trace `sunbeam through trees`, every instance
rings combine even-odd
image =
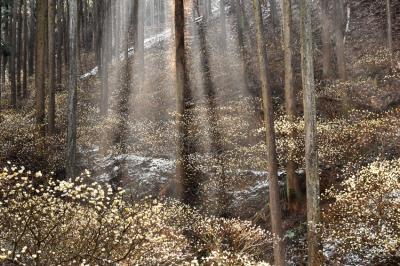
[[[400,265],[400,2],[391,0],[7,0],[0,1],[0,265],[366,265]]]

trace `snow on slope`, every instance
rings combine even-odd
[[[150,49],[156,45],[166,40],[171,37],[172,34],[171,29],[168,29],[151,37],[145,39],[144,42],[144,48],[146,49]],[[219,1],[213,1],[212,4],[212,19],[215,18],[219,17]],[[93,68],[93,69],[86,73],[80,76],[80,79],[84,79],[97,75],[98,71],[98,66],[97,66]],[[134,54],[134,49],[135,48],[131,47],[128,50],[128,55],[131,56]],[[199,17],[194,19],[195,22],[199,22],[202,21],[203,17]],[[123,54],[121,54],[119,58],[123,58]]]

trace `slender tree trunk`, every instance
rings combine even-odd
[[[83,8],[82,4],[83,0],[78,0],[77,2],[78,8],[77,27],[77,58],[78,74],[81,67],[81,55],[82,37],[83,26],[82,24],[83,12]],[[112,1],[114,2],[116,0]]]
[[[133,25],[132,25],[134,30],[133,35],[134,45],[133,50],[136,52],[139,48],[138,36],[139,34],[139,9],[140,1],[142,0],[134,0],[133,9]],[[134,59],[137,59],[138,57],[139,56],[135,56]],[[128,50],[126,55],[127,57],[128,55]],[[135,60],[135,64],[137,61],[138,60]]]
[[[332,56],[331,34],[331,24],[329,16],[329,0],[321,0],[321,11],[322,33],[322,57],[323,73],[323,77],[324,79],[328,79],[332,77],[331,54]]]
[[[276,0],[269,0],[270,6],[271,21],[272,21],[274,31],[276,32],[280,25],[279,20],[279,16],[277,6]]]
[[[106,116],[108,112],[109,89],[108,86],[108,71],[109,55],[110,49],[109,42],[109,38],[111,38],[110,33],[109,27],[110,19],[110,12],[108,8],[110,3],[109,0],[105,0],[105,7],[103,7],[103,26],[104,34],[102,34],[102,40],[101,63],[101,68],[102,90],[100,108],[100,112],[102,116]]]
[[[48,0],[48,38],[47,36],[48,42],[48,57],[49,61],[48,74],[49,79],[48,86],[48,132],[50,135],[54,134],[55,126],[55,84],[56,80],[55,57],[55,41],[54,43],[55,37],[55,20],[56,0]]]
[[[13,1],[12,6],[11,28],[10,41],[11,39],[11,52],[9,66],[10,74],[11,90],[10,97],[11,95],[10,102],[10,103],[13,109],[17,109],[17,98],[16,67],[16,61],[15,61],[17,53],[16,44],[16,33],[17,17],[18,1]]]
[[[17,45],[16,47],[17,51],[16,55],[17,63],[16,69],[17,87],[17,100],[21,99],[23,94],[22,89],[22,74],[21,76],[22,70],[22,62],[23,42],[22,36],[23,30],[22,32],[23,26],[22,27],[23,21],[23,16],[22,12],[23,0],[20,0],[18,6],[17,15],[18,19],[17,24]]]
[[[46,33],[46,25],[47,21],[46,17],[47,9],[47,0],[37,0],[37,15],[36,48],[36,57],[35,76],[36,98],[36,122],[39,128],[41,135],[44,136],[45,134],[45,124],[44,126],[45,118],[45,51],[45,39],[47,38]]]
[[[190,122],[189,110],[193,107],[192,101],[193,101],[189,85],[189,79],[187,71],[187,63],[185,53],[185,21],[184,0],[175,0],[175,56],[176,78],[176,90],[177,112],[178,140],[176,170],[176,176],[177,180],[174,186],[176,195],[182,197],[184,203],[197,206],[200,202],[199,187],[199,176],[197,176],[191,164],[190,156],[193,151],[194,147],[189,138]]]
[[[30,19],[30,30],[29,45],[29,49],[28,68],[29,76],[33,75],[35,71],[35,66],[36,46],[36,36],[35,32],[37,31],[35,15],[33,14],[38,12],[35,9],[35,1],[31,1],[30,4],[30,12],[31,10]],[[41,0],[36,0],[39,1]]]
[[[253,0],[253,5],[255,20],[255,24],[257,31],[257,43],[260,75],[260,79],[262,87],[262,96],[264,115],[264,123],[266,130],[266,137],[268,161],[269,195],[270,214],[271,218],[272,231],[277,238],[276,242],[274,242],[274,261],[275,265],[285,265],[285,246],[283,236],[280,201],[279,197],[278,170],[274,126],[274,120],[271,89],[269,83],[269,73],[267,63],[267,55],[265,50],[266,44],[264,36],[264,30],[262,18],[261,5],[259,0]]]
[[[57,55],[57,79],[56,84],[57,82],[57,88],[61,88],[63,83],[62,78],[62,50],[67,48],[63,47],[63,43],[62,38],[63,35],[62,30],[62,23],[63,25],[62,14],[63,10],[61,9],[63,8],[62,1],[64,0],[58,0],[57,5],[56,11],[57,23],[57,43],[58,49],[56,49]]]
[[[244,84],[246,91],[251,92],[249,86],[249,80],[250,72],[251,72],[248,66],[249,56],[245,43],[245,37],[244,32],[246,27],[245,22],[244,14],[243,14],[241,5],[240,4],[240,0],[234,0],[233,5],[234,12],[236,17],[237,29],[238,48],[241,56],[242,72],[243,72]]]
[[[139,15],[140,1],[142,0],[134,0],[133,2],[132,17],[131,15],[132,19],[133,34],[132,38],[134,42],[133,50],[136,52],[139,48],[138,49],[139,44],[138,39],[139,39],[138,34],[139,36]],[[138,55],[137,54],[134,58],[135,67],[136,67]],[[126,50],[126,59],[128,56],[128,50]],[[129,26],[130,25],[126,26],[129,27]],[[128,45],[128,44],[129,43],[125,44]],[[126,47],[127,49],[129,48],[127,47]]]
[[[4,38],[8,38],[6,39],[10,40],[9,31],[9,16],[7,16],[5,17],[4,26],[4,34],[3,32]],[[9,61],[7,56],[3,56],[3,66],[1,75],[2,75],[1,79],[2,79],[5,84],[6,76],[7,62]],[[5,8],[6,9],[8,9],[8,5],[6,3]]]
[[[224,1],[226,0],[220,0],[220,13],[221,31],[221,45],[223,53],[225,50],[226,52],[227,46],[227,37],[226,20],[225,3]]]
[[[155,15],[154,4],[154,0],[147,0],[149,1],[145,1],[148,3],[150,14],[149,13],[150,19],[150,31],[149,29],[150,35],[153,35],[155,33],[154,29]]]
[[[311,18],[311,12],[312,0],[300,0],[301,11],[300,15],[301,19],[301,64],[302,72],[303,94],[304,115],[305,125],[305,152],[306,172],[307,194],[307,209],[308,235],[307,239],[308,243],[308,265],[315,266],[323,265],[321,254],[321,243],[317,227],[320,223],[320,191],[318,171],[318,162],[317,145],[316,141],[317,137],[316,124],[316,108],[313,59],[312,29]]]
[[[204,0],[205,4],[205,11],[204,15],[207,19],[212,13],[212,9],[211,0]]]
[[[119,176],[117,181],[122,185],[124,178],[128,175],[127,164],[125,158],[127,151],[127,143],[129,131],[127,126],[129,118],[130,108],[131,88],[132,87],[131,80],[131,75],[132,71],[130,62],[128,57],[129,41],[129,28],[126,23],[122,32],[124,37],[123,44],[125,57],[125,61],[122,67],[122,70],[124,79],[121,83],[120,93],[118,99],[119,123],[118,131],[116,140],[120,147],[122,158],[119,164]],[[131,7],[131,3],[126,3],[123,1],[122,5],[124,12],[120,16],[125,18],[120,21],[124,22],[130,12],[128,11]],[[137,9],[137,0],[133,2],[135,3]],[[137,27],[133,29],[137,33]],[[137,20],[137,17],[133,18]]]
[[[110,1],[110,23],[109,25],[111,29],[110,39],[111,45],[110,44],[111,49],[110,50],[111,61],[112,63],[116,55],[116,44],[115,31],[116,27],[115,14],[115,8],[116,0],[112,1]]]
[[[2,108],[2,97],[3,83],[4,81],[2,76],[3,68],[3,53],[0,53],[0,112]],[[2,14],[3,9],[3,5],[1,3],[0,6],[0,39],[1,39],[3,35],[2,36],[3,30],[3,12]]]
[[[345,57],[344,36],[344,34],[343,25],[344,21],[343,0],[339,0],[335,1],[336,18],[335,25],[335,34],[336,50],[336,54],[338,69],[339,78],[342,80],[346,80],[347,78],[346,67]]]
[[[391,61],[393,64],[393,46],[392,41],[393,43],[392,36],[392,27],[391,2],[390,0],[386,0],[386,4],[387,8],[386,7],[387,13],[387,34],[388,48],[390,56]]]
[[[260,89],[255,89],[250,86],[250,81],[253,74],[251,67],[249,62],[251,62],[250,57],[250,53],[246,45],[246,35],[245,33],[249,31],[249,26],[244,7],[240,0],[234,0],[232,4],[234,13],[235,13],[237,26],[237,35],[239,52],[240,52],[244,86],[246,90],[252,98],[257,99],[261,97]],[[254,105],[254,110],[257,115],[262,121],[262,114],[263,112],[262,107],[257,104]]]
[[[118,61],[119,61],[121,48],[120,35],[120,28],[121,16],[120,11],[121,3],[117,1],[115,4],[115,35],[114,33],[115,39],[115,49],[117,60]]]
[[[101,17],[98,16],[99,4],[100,0],[93,2],[93,8],[92,27],[92,37],[93,35],[92,44],[92,49],[95,53],[95,59],[97,63],[98,61],[98,53],[97,49],[98,45],[98,29],[100,24],[101,26]],[[96,17],[96,23],[94,23],[94,17]]]
[[[77,0],[70,0],[69,3],[69,64],[68,72],[69,74],[68,87],[68,119],[67,142],[67,155],[66,164],[67,176],[71,178],[75,176],[76,155],[77,129],[77,124],[76,126],[77,118],[76,119],[77,111],[77,29],[78,25],[77,20],[78,13],[77,8]]]
[[[185,35],[184,28],[185,30],[184,0],[174,0],[175,6],[175,50],[176,92],[177,115],[178,135],[177,160],[176,161],[176,177],[177,179],[175,187],[177,196],[181,197],[184,192],[184,188],[183,183],[186,178],[185,165],[186,164],[184,155],[185,147],[186,130],[184,118],[185,108],[185,103],[184,103],[187,79],[186,72],[185,43]]]
[[[103,0],[99,0],[95,2],[95,8],[96,16],[98,19],[98,21],[95,25],[95,52],[96,60],[99,70],[98,68],[100,75],[102,72],[102,64],[101,66],[102,61],[102,57],[101,53],[102,49],[102,38],[103,40],[102,33],[102,27],[104,18],[103,18],[101,5]]]
[[[63,26],[64,30],[63,29],[64,37],[63,35],[64,43],[64,48],[65,46],[64,53],[64,64],[67,65],[69,64],[69,56],[68,54],[70,49],[66,47],[69,47],[69,29],[69,2],[67,1],[66,0],[65,4],[64,14],[63,18],[64,24]],[[64,0],[63,3],[64,5]]]
[[[145,36],[144,35],[144,22],[145,4],[145,0],[139,0],[138,13],[139,11],[138,18],[138,29],[137,40],[138,44],[137,57],[138,63],[137,67],[138,77],[138,82],[139,92],[143,89],[144,77],[145,73],[144,72],[144,40]]]
[[[288,118],[288,120],[292,127],[290,135],[291,141],[294,141],[295,135],[293,124],[297,115],[296,104],[296,99],[293,81],[293,64],[292,60],[293,56],[292,39],[292,0],[283,0],[282,6],[283,8],[282,16],[283,20],[283,43],[284,53],[285,75],[285,95],[286,111]],[[296,163],[291,158],[294,154],[290,151],[288,155],[290,157],[287,163],[287,193],[289,209],[292,211],[299,211],[300,203],[302,199],[302,194],[299,183],[298,177],[295,171],[297,167]]]
[[[27,81],[28,75],[28,45],[29,41],[28,30],[28,4],[26,0],[23,5],[24,10],[23,13],[24,13],[23,18],[23,41],[24,39],[23,48],[23,54],[22,65],[23,63],[22,69],[23,75],[22,94],[22,98],[26,98],[28,94],[27,89],[27,85],[28,79]]]
[[[47,41],[48,35],[48,7],[46,7],[46,11],[45,26],[45,54],[44,52],[45,60],[45,73],[46,77],[45,82],[46,87],[48,85],[48,81],[47,77],[48,73],[48,64],[49,60],[48,51],[48,39]],[[48,4],[48,0],[46,0],[46,5]],[[47,89],[46,92],[44,93],[47,93]],[[46,96],[47,98],[47,95]]]
[[[108,36],[106,40],[107,40],[107,51],[106,49],[107,55],[107,61],[110,63],[112,63],[113,55],[113,31],[114,33],[113,24],[112,8],[113,2],[116,0],[107,0],[106,10],[107,14],[107,31],[106,36]]]

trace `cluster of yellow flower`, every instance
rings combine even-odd
[[[355,67],[370,68],[368,69],[375,68],[386,68],[391,66],[390,58],[390,53],[388,49],[384,48],[376,49],[376,48],[370,51],[367,50],[355,63]],[[398,61],[400,54],[395,52],[394,57],[394,61]]]
[[[324,212],[324,223],[323,238],[325,243],[334,247],[330,259],[343,263],[349,260],[356,260],[359,265],[381,262],[380,260],[393,256],[398,256],[400,248],[400,159],[390,161],[386,161],[378,160],[362,168],[354,173],[350,168],[344,174],[347,177],[340,188],[332,188],[326,192],[326,198],[335,200]]]
[[[320,163],[326,165],[343,165],[350,162],[360,161],[363,158],[367,161],[371,158],[381,155],[384,156],[397,156],[400,152],[400,148],[397,144],[400,137],[398,130],[400,113],[400,109],[392,109],[394,110],[380,114],[364,111],[354,110],[345,118],[330,120],[319,119],[317,126],[318,148]],[[288,121],[285,117],[281,117],[276,123],[278,154],[280,161],[284,163],[286,160],[291,159],[303,166],[304,148],[304,122],[300,119],[292,123]],[[290,137],[290,133],[293,129],[294,133],[294,138]]]
[[[0,261],[28,265],[38,264],[47,265],[84,265],[127,264],[152,265],[167,264],[198,265],[204,261],[249,262],[249,265],[254,265],[263,258],[263,250],[266,245],[270,245],[273,238],[269,233],[249,223],[234,219],[230,220],[203,215],[193,209],[174,201],[162,202],[148,198],[138,202],[130,202],[124,196],[125,191],[120,188],[114,188],[107,184],[88,182],[89,171],[74,179],[60,181],[39,172],[33,173],[9,164],[0,173]]]

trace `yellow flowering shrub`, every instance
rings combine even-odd
[[[399,257],[400,243],[400,159],[389,161],[382,161],[378,160],[362,168],[355,173],[349,168],[345,174],[346,178],[339,188],[332,188],[326,192],[327,199],[334,201],[324,211],[323,215],[324,221],[323,237],[326,247],[330,247],[329,260],[341,263],[356,263],[353,265],[365,265],[374,262],[378,262],[389,257]]]
[[[390,157],[395,157],[400,155],[400,147],[398,144],[400,139],[400,135],[398,131],[400,114],[400,109],[398,108],[381,114],[359,110],[354,110],[345,118],[330,120],[319,119],[317,125],[318,149],[320,163],[324,165],[344,165],[350,162],[360,161],[361,159],[370,160],[370,158],[382,155]],[[290,123],[283,117],[277,120],[276,125],[278,154],[280,161],[284,163],[289,158],[304,166],[304,121],[300,118],[294,123]],[[291,129],[295,132],[294,139],[290,138]]]
[[[51,171],[57,171],[64,166],[65,155],[64,157],[65,134],[60,134],[49,136],[48,134],[44,140],[40,135],[40,133],[35,123],[34,108],[24,110],[18,112],[10,110],[2,110],[0,113],[0,161],[12,160],[16,163],[32,168],[39,169],[45,169]],[[44,147],[42,143],[46,143]]]
[[[124,189],[112,187],[108,184],[86,182],[90,173],[87,171],[75,179],[63,180],[56,180],[50,176],[45,176],[40,172],[32,173],[23,167],[18,168],[9,164],[0,173],[0,260],[4,263],[31,265],[184,265],[210,265],[214,262],[223,261],[233,265],[256,265],[263,257],[262,251],[272,238],[267,232],[244,221],[222,219],[205,215],[175,201],[159,201],[147,198],[137,202],[129,202],[124,195]]]

